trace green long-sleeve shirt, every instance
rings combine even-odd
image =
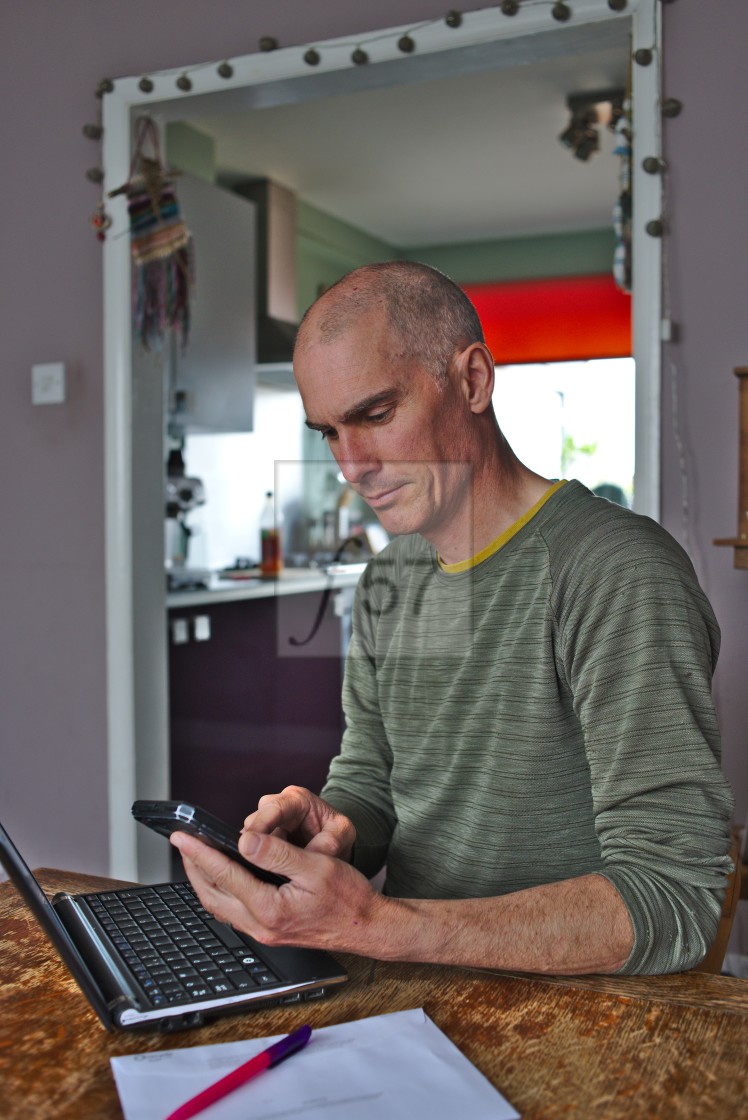
[[[719,735],[709,689],[720,638],[716,622],[683,549],[657,524],[594,496],[576,481],[561,486],[491,557],[463,572],[444,572],[427,542],[416,536],[398,538],[368,566],[357,591],[343,696],[347,728],[322,795],[355,821],[357,867],[371,875],[386,862],[385,892],[396,897],[460,898],[493,896],[596,871],[615,884],[629,910],[635,933],[634,947],[622,972],[656,973],[687,969],[700,961],[716,935],[727,870],[732,797],[719,765]]]

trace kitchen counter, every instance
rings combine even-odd
[[[326,568],[287,568],[277,577],[263,578],[249,570],[246,578],[221,579],[218,574],[212,574],[208,587],[173,591],[167,594],[166,603],[168,609],[200,606],[270,597],[323,591],[329,587],[332,591],[355,586],[366,565],[362,562],[356,563],[330,565]]]

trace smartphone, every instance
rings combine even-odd
[[[155,801],[137,800],[132,807],[132,813],[135,819],[168,838],[174,831],[183,831],[200,839],[208,845],[224,853],[247,869],[260,880],[276,885],[288,882],[288,878],[260,868],[243,858],[238,848],[239,830],[198,806],[178,801]]]

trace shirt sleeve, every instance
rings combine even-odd
[[[353,855],[354,866],[369,878],[375,875],[384,865],[396,822],[396,815],[393,807],[390,782],[392,755],[380,713],[376,675],[376,640],[377,622],[382,610],[383,587],[371,564],[359,581],[354,602],[352,638],[347,656],[343,686],[343,708],[346,724],[339,755],[332,761],[322,797],[352,820],[357,831]]]
[[[585,558],[560,576],[558,589],[560,674],[568,683],[582,730],[590,769],[595,827],[601,847],[604,876],[614,884],[627,906],[634,929],[634,947],[621,973],[664,973],[690,969],[702,960],[716,936],[731,861],[729,856],[732,795],[720,767],[720,739],[710,691],[719,644],[719,628],[685,554],[654,521],[632,536],[629,522],[609,526],[590,541]]]

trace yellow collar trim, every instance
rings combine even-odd
[[[532,507],[513,524],[476,555],[466,560],[447,565],[439,558],[439,566],[444,573],[454,574],[466,571],[480,564],[500,550],[511,539],[532,519],[552,495],[564,485],[567,480],[561,479],[553,484]]]

